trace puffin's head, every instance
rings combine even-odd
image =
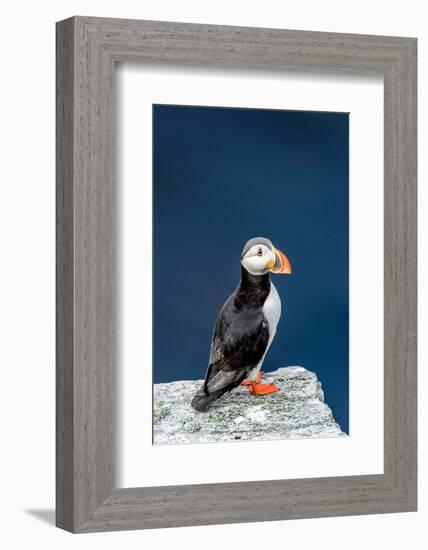
[[[242,251],[241,258],[241,264],[247,271],[253,275],[262,275],[271,272],[277,274],[291,274],[291,266],[290,262],[283,252],[275,248],[269,239],[261,237],[257,237],[249,240],[245,245]]]

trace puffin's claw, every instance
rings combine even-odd
[[[280,391],[280,388],[271,383],[264,384],[262,383],[254,382],[250,384],[249,389],[253,394],[258,395],[265,395],[273,393]]]
[[[250,392],[256,395],[265,395],[273,393],[280,391],[280,388],[271,383],[266,383],[268,384],[261,383],[262,375],[259,371],[256,381],[244,380],[241,385],[248,386]]]

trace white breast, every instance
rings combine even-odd
[[[277,326],[281,315],[281,301],[278,293],[272,282],[271,284],[270,292],[263,306],[262,311],[269,327],[269,338],[266,350],[262,358],[256,367],[251,372],[247,379],[254,381],[257,379],[257,375],[260,370],[267,352],[275,335]]]
[[[265,317],[268,323],[269,329],[269,336],[268,347],[269,347],[276,332],[276,328],[280,318],[281,314],[281,301],[278,293],[274,285],[271,282],[270,292],[263,306],[262,310]]]

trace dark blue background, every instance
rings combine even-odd
[[[282,366],[300,365],[316,373],[323,386],[326,399],[343,431],[348,430],[348,114],[228,108],[165,106],[153,107],[154,136],[154,383],[203,378],[206,370],[212,331],[220,307],[238,284],[240,276],[240,254],[245,241],[254,236],[266,236],[289,257],[293,268],[293,275],[271,276],[282,300],[283,311],[277,333],[263,366],[265,372]]]

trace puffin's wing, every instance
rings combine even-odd
[[[223,366],[222,365],[214,365],[211,367],[217,371],[215,375],[210,377],[210,379],[204,383],[204,392],[209,394],[223,389],[227,391],[234,388],[242,382],[246,376],[249,370],[248,367],[231,369],[221,368]]]
[[[210,361],[203,386],[194,397],[192,404],[197,410],[205,410],[211,402],[217,399],[222,395],[238,386],[263,357],[268,345],[269,335],[268,326],[263,317],[252,318],[233,326],[223,316],[218,319],[213,338]]]
[[[260,310],[242,311],[236,311],[233,302],[234,295],[232,295],[224,305],[218,316],[215,326],[212,339],[209,364],[223,363],[222,368],[237,368],[237,366],[245,366],[252,363],[254,367],[261,360],[267,348],[269,337],[269,330],[267,322],[263,314]]]

